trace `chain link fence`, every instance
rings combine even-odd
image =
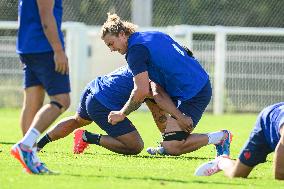
[[[226,58],[225,93],[225,111],[259,111],[262,107],[275,102],[283,101],[284,97],[283,81],[284,65],[284,36],[239,35],[227,35]],[[275,27],[280,28],[284,27],[283,16],[284,18],[284,1],[274,0],[240,0],[236,1],[232,0],[174,0],[152,0],[152,16],[151,23],[152,27],[164,27],[178,25],[196,25],[213,26],[217,25],[228,26],[251,27]],[[21,94],[22,76],[21,65],[15,52],[16,29],[1,27],[0,32],[0,93],[2,98],[0,100],[0,107],[19,107],[22,102],[22,92]],[[132,7],[133,0],[63,0],[64,15],[62,20],[67,21],[82,22],[89,26],[98,25],[102,25],[106,18],[106,12],[115,12],[124,19],[131,21],[133,12]],[[191,46],[195,55],[201,62],[204,67],[210,74],[211,80],[214,81],[215,49],[215,36],[206,34],[193,34],[192,44],[184,44]],[[17,21],[17,12],[18,0],[0,0],[0,21]],[[212,111],[212,102],[208,109]]]
[[[284,8],[284,1],[280,0],[208,0],[174,0],[152,0],[152,26],[157,26],[180,25],[184,24],[189,25],[206,25],[213,26],[217,25],[230,26],[253,27],[284,27],[283,19],[284,15],[283,6]],[[132,0],[63,0],[64,14],[64,21],[70,21],[83,22],[89,25],[101,25],[105,21],[107,12],[115,12],[123,18],[127,20],[131,20],[132,10],[131,8]],[[11,21],[17,20],[17,12],[18,0],[0,0],[0,20]]]

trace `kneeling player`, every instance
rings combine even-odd
[[[37,145],[39,150],[45,146],[49,142],[54,141],[67,136],[76,129],[94,122],[108,134],[104,135],[91,133],[85,130],[75,130],[74,147],[74,153],[82,153],[89,144],[96,144],[117,153],[126,154],[139,154],[143,148],[143,141],[141,137],[134,126],[128,118],[114,125],[110,125],[108,118],[110,111],[114,110],[118,110],[122,108],[124,104],[128,99],[133,88],[133,75],[126,65],[107,75],[97,78],[88,84],[81,97],[81,101],[77,112],[74,116],[68,117],[62,120],[39,141]],[[163,132],[165,128],[166,116],[165,112],[163,111],[150,100],[146,100],[146,103],[155,116],[154,119],[161,132]],[[184,119],[185,115],[178,120]]]
[[[216,148],[217,152],[217,156],[223,155],[228,156],[230,155],[230,144],[232,139],[232,135],[230,131],[226,130],[219,131],[205,134],[201,134],[193,133],[192,132],[201,118],[204,111],[210,101],[212,92],[211,93],[211,88],[210,81],[206,84],[201,91],[189,100],[185,101],[179,101],[174,104],[170,97],[167,94],[159,85],[153,82],[150,82],[154,100],[155,100],[160,107],[171,115],[168,119],[166,126],[165,133],[163,133],[163,140],[160,147],[151,147],[147,149],[147,152],[152,155],[160,154],[161,155],[175,155],[175,156],[187,153],[189,153],[209,144],[214,144]],[[183,130],[181,126],[180,121],[175,117],[181,117],[181,113],[191,118],[191,128],[189,129]]]

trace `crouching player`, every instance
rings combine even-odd
[[[162,133],[163,137],[163,141],[161,142],[161,146],[157,147],[150,147],[146,150],[149,154],[154,155],[160,154],[161,155],[179,155],[192,152],[202,147],[210,144],[214,144],[216,148],[217,152],[217,157],[222,155],[229,156],[230,154],[230,145],[232,138],[231,132],[227,130],[223,130],[215,132],[207,133],[191,133],[197,125],[211,99],[212,91],[210,81],[208,81],[206,85],[193,97],[186,101],[173,101],[171,97],[167,94],[163,88],[156,83],[150,82],[153,97],[155,101],[158,105],[162,109],[171,115],[168,119],[166,126],[165,133]],[[189,117],[191,122],[186,124],[181,123],[176,117],[182,117],[182,115],[188,115],[185,117]],[[184,45],[183,48],[189,57],[194,58],[193,53]],[[190,129],[184,130],[182,129],[186,127],[181,127],[181,125],[190,125]]]
[[[231,178],[236,177],[242,177],[246,178],[248,176],[255,166],[266,161],[267,155],[274,151],[275,151],[274,160],[274,171],[275,179],[284,180],[284,128],[283,130],[284,122],[284,102],[281,102],[267,107],[262,110],[257,119],[254,129],[253,129],[247,142],[244,146],[237,160],[235,161],[228,158],[222,156],[218,157],[214,160],[203,164],[196,169],[195,175],[200,176],[209,176],[214,174],[222,170],[224,171],[225,175]]]
[[[164,90],[164,89],[154,82],[150,82],[154,100],[155,100],[160,107],[162,109],[171,115],[168,119],[166,125],[165,133],[163,133],[163,140],[160,147],[151,147],[147,149],[147,152],[152,155],[172,155],[176,156],[192,152],[204,146],[211,144],[215,145],[217,153],[216,155],[217,157],[222,155],[229,157],[230,153],[230,145],[232,138],[231,132],[227,130],[223,130],[215,132],[207,133],[192,133],[192,132],[201,118],[203,113],[209,102],[211,97],[211,88],[209,85],[202,90],[194,97],[188,101],[184,102],[178,102],[174,103]],[[181,129],[179,121],[176,117],[181,117],[180,114],[181,112],[191,118],[191,130],[187,132]]]
[[[48,131],[46,135],[38,142],[37,146],[40,151],[47,143],[67,136],[76,129],[74,139],[74,145],[73,150],[75,154],[82,153],[89,144],[96,144],[114,152],[128,155],[140,153],[143,148],[143,141],[140,135],[131,121],[127,118],[115,125],[110,124],[108,116],[112,110],[118,110],[122,108],[124,104],[128,99],[133,88],[133,75],[128,66],[124,66],[107,75],[97,78],[88,84],[81,96],[81,101],[76,114],[73,116],[65,118],[55,125],[52,130]],[[154,119],[161,133],[165,131],[166,113],[162,110],[151,100],[146,99],[146,103],[151,111],[153,112]],[[94,122],[103,130],[107,133],[107,135],[103,135],[95,133],[91,133],[85,130],[77,129],[91,123]],[[188,118],[185,116],[180,116],[182,117],[177,119],[182,123],[186,123],[186,121],[181,120]]]

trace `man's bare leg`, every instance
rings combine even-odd
[[[71,133],[76,129],[90,124],[93,121],[90,121],[83,119],[77,114],[76,115],[65,118],[61,120],[51,129],[46,133],[46,135],[41,138],[37,145],[39,151],[40,150],[44,147],[44,146],[50,142],[63,138],[67,136]]]
[[[161,144],[164,148],[167,154],[176,156],[179,155],[192,152],[200,148],[209,144],[217,144],[219,143],[227,137],[224,133],[223,131],[218,132],[203,134],[192,133],[188,135],[185,139],[177,140],[163,141]],[[165,133],[169,133],[178,131],[182,131],[181,130],[176,120],[170,117],[168,120],[167,124],[166,131]]]
[[[32,87],[26,88],[24,91],[24,99],[21,113],[20,118],[20,124],[23,135],[24,136],[29,129],[34,118],[36,114],[40,109],[42,107],[45,95],[45,92],[42,86],[34,86]]]

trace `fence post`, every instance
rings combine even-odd
[[[186,46],[192,51],[193,51],[193,33],[190,31],[186,33],[186,37],[185,38],[186,42]]]
[[[66,32],[65,45],[66,43],[66,52],[68,59],[69,65],[69,69],[71,88],[71,94],[70,92],[71,100],[71,105],[69,110],[74,111],[75,111],[78,104],[80,100],[80,95],[82,90],[85,85],[85,77],[84,77],[88,70],[87,65],[87,55],[88,57],[87,50],[88,46],[87,39],[87,27],[86,25],[82,23],[67,22],[63,24],[63,28]]]
[[[193,50],[193,32],[190,27],[191,26],[187,26],[186,29],[186,36],[185,37],[186,45],[192,52]]]
[[[216,31],[215,38],[215,56],[214,77],[214,82],[213,103],[213,113],[216,115],[220,115],[224,113],[224,108],[225,88],[225,76],[226,56],[226,34],[222,27],[218,27]]]

